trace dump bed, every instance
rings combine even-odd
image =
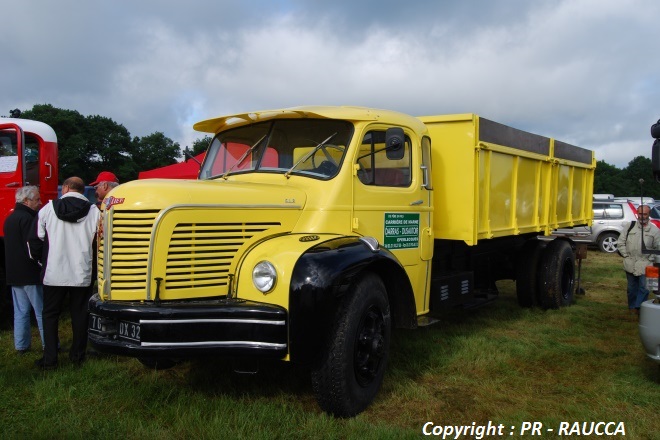
[[[469,245],[476,245],[478,240],[534,232],[548,235],[555,228],[591,224],[593,184],[596,162],[593,151],[574,146],[554,139],[522,131],[480,117],[474,114],[419,117],[428,127],[432,142],[432,158],[434,198],[434,235],[436,239],[463,240]]]

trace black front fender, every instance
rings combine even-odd
[[[405,270],[391,252],[383,248],[373,251],[357,237],[342,237],[321,243],[307,250],[298,260],[294,268],[291,281],[289,310],[290,328],[290,353],[292,361],[308,364],[318,360],[333,328],[337,311],[345,295],[350,294],[350,286],[363,271],[372,271],[384,278],[390,298],[393,294],[389,290],[399,288],[395,295],[404,299],[406,314],[408,320],[414,320],[415,306],[411,288]],[[388,284],[389,279],[399,279],[400,287]]]

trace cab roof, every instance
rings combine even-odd
[[[20,127],[23,131],[35,134],[42,138],[44,141],[56,143],[57,139],[55,132],[50,126],[42,122],[27,119],[15,118],[0,118],[0,124],[14,124]]]
[[[245,125],[251,123],[275,119],[288,118],[312,118],[333,119],[355,121],[383,121],[409,127],[417,131],[422,132],[426,130],[424,124],[417,118],[394,111],[352,106],[303,106],[283,109],[259,111],[217,117],[197,122],[193,127],[196,131],[211,133],[216,133],[229,127]]]

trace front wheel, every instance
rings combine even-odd
[[[339,417],[351,417],[361,412],[372,402],[382,383],[388,358],[391,333],[391,314],[385,288],[380,278],[370,273],[360,278],[345,297],[337,313],[337,318],[321,365],[312,372],[312,383],[320,407],[325,411]]]
[[[598,240],[598,246],[601,251],[608,253],[612,253],[617,251],[617,246],[618,236],[613,233],[605,233],[600,236]]]

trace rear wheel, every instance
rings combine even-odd
[[[320,407],[325,411],[339,417],[352,417],[364,410],[373,400],[382,383],[388,357],[391,334],[391,316],[385,288],[380,278],[373,274],[365,274],[354,286],[345,298],[338,312],[336,322],[322,364],[312,372],[312,383]]]
[[[608,253],[612,253],[617,251],[617,244],[618,238],[617,234],[613,233],[603,233],[598,239],[598,246],[601,251]]]
[[[557,308],[570,305],[573,301],[573,290],[575,278],[575,256],[570,244],[563,240],[555,239],[548,244],[541,254],[540,265],[539,264],[538,293],[537,298],[541,307],[546,309],[553,308]]]
[[[546,244],[545,242],[533,239],[526,242],[522,247],[516,269],[516,291],[518,302],[521,307],[534,307],[537,303],[538,281],[538,268],[541,254]]]

